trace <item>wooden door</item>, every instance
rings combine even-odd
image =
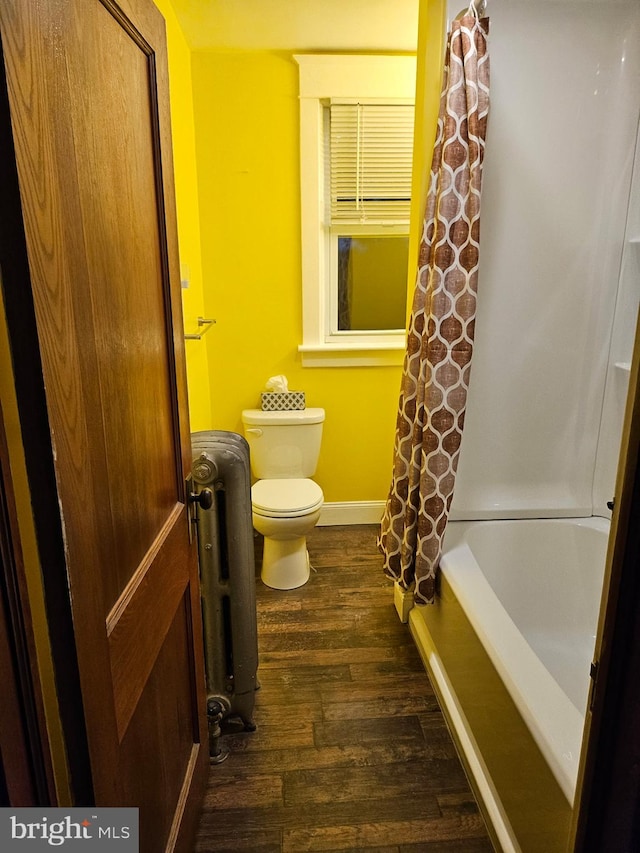
[[[151,0],[1,0],[0,24],[29,281],[3,283],[8,304],[22,286],[31,289],[57,492],[57,505],[68,581],[93,787],[97,806],[140,806],[141,850],[157,851],[186,845],[208,764],[196,545],[189,542],[185,478],[191,468],[170,136],[164,21]]]

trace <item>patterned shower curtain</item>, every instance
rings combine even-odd
[[[425,604],[434,602],[436,574],[453,494],[463,427],[473,347],[479,250],[480,197],[489,97],[488,19],[469,15],[453,21],[447,44],[440,110],[418,264],[418,271],[408,335],[396,428],[393,477],[381,526],[379,545],[384,557],[384,572],[409,590],[415,582],[415,603]]]

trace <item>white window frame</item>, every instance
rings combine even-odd
[[[342,332],[332,330],[331,295],[330,280],[332,247],[337,241],[325,223],[324,106],[331,100],[349,100],[379,102],[412,102],[415,96],[416,58],[411,56],[347,55],[295,55],[300,74],[300,120],[303,340],[299,348],[304,366],[401,365],[405,346],[405,330]],[[386,226],[381,226],[380,233],[390,233]]]

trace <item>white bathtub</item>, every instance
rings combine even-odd
[[[506,686],[569,802],[573,804],[589,683],[589,670],[594,647],[609,529],[609,521],[596,517],[583,519],[453,522],[447,527],[441,569]]]

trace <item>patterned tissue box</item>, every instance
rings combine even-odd
[[[305,401],[305,393],[297,391],[290,391],[286,392],[261,392],[261,407],[263,411],[303,410],[306,408]]]

